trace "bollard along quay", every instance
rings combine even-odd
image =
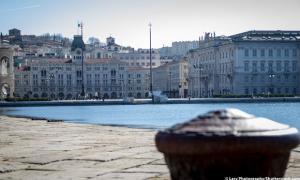
[[[227,177],[283,177],[288,163],[291,150],[298,146],[300,139],[297,129],[291,127],[265,118],[256,117],[236,109],[219,110],[212,111],[184,123],[178,124],[157,133],[155,139],[156,145],[158,150],[163,153],[171,175],[171,180],[205,180],[224,179]]]

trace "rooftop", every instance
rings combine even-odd
[[[251,30],[253,31],[249,31],[229,36],[233,41],[300,41],[300,31],[293,31],[271,30],[272,31],[264,30],[255,31],[257,30]]]
[[[73,51],[78,48],[85,50],[85,45],[84,43],[81,35],[74,35],[74,39],[71,46],[71,51]]]

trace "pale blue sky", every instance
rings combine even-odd
[[[22,30],[22,34],[34,34],[39,35],[47,32],[52,33],[62,33],[64,36],[71,37],[77,32],[76,24],[78,20],[82,20],[84,24],[84,34],[86,41],[89,36],[94,36],[99,38],[103,42],[107,36],[111,35],[115,37],[118,44],[145,48],[149,46],[148,27],[150,20],[153,25],[153,47],[156,48],[170,45],[172,41],[191,40],[197,40],[200,35],[207,31],[215,31],[217,35],[228,35],[254,29],[259,30],[300,30],[300,0],[210,0],[206,1],[202,0],[0,0],[0,31],[6,34],[10,28],[17,28]]]

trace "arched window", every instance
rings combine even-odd
[[[0,74],[3,75],[7,75],[9,66],[10,66],[9,63],[9,58],[5,57],[2,57],[0,60]]]
[[[111,71],[111,76],[116,76],[116,70],[114,69],[112,70]]]
[[[97,58],[100,59],[101,57],[101,53],[99,51],[97,54]]]

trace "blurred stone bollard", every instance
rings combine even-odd
[[[224,179],[232,177],[283,177],[288,163],[291,150],[299,145],[300,139],[297,129],[273,121],[265,118],[259,118],[236,109],[227,109],[225,110],[218,110],[209,112],[196,118],[184,123],[175,125],[173,127],[157,133],[155,139],[156,145],[159,151],[163,153],[171,175],[172,180],[213,180]]]

